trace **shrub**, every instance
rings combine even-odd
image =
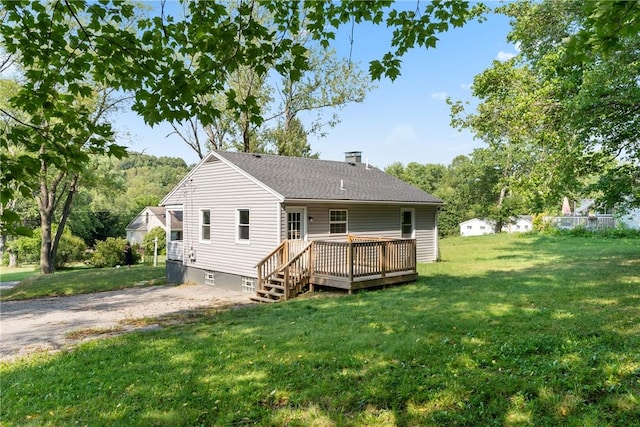
[[[54,266],[55,268],[59,268],[67,266],[72,263],[83,261],[87,247],[81,238],[74,235],[67,229],[65,229],[59,243]],[[31,237],[23,236],[11,241],[7,243],[7,249],[18,253],[18,262],[22,264],[36,264],[40,262],[41,236],[41,228],[36,228]],[[56,232],[56,227],[53,227],[52,234]],[[8,253],[5,253],[5,257],[8,257]]]
[[[89,263],[94,267],[100,268],[107,267],[113,267],[119,265],[125,265],[124,251],[127,240],[120,238],[114,238],[110,237],[103,241],[97,241],[95,245],[93,254]],[[140,257],[137,245],[132,245],[133,261],[135,265],[139,261]]]
[[[69,265],[73,263],[83,261],[85,257],[86,249],[87,249],[83,239],[77,236],[72,235],[71,232],[65,231],[61,238],[55,260],[55,268],[61,268]]]
[[[157,236],[158,240],[158,254],[166,254],[166,234],[165,230],[161,227],[156,227],[151,230],[144,236],[143,242],[144,254],[153,256],[154,250],[154,240]]]
[[[17,253],[17,259],[19,264],[31,264],[39,262],[40,254],[41,237],[39,228],[33,232],[32,237],[23,236],[7,242],[6,247],[7,251],[5,251],[4,256],[3,263],[8,265],[8,257],[9,255],[8,250]]]

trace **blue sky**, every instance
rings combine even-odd
[[[320,153],[320,158],[327,160],[344,160],[344,151],[362,151],[363,159],[382,169],[395,161],[405,164],[411,162],[449,164],[457,155],[469,153],[483,144],[466,132],[460,132],[450,126],[450,111],[444,100],[448,96],[455,100],[472,101],[470,86],[474,76],[490,66],[493,60],[503,60],[515,54],[517,49],[505,40],[509,30],[508,19],[500,15],[492,15],[482,24],[474,22],[441,34],[436,49],[415,49],[404,56],[401,76],[394,81],[384,80],[375,83],[377,87],[368,96],[363,103],[351,104],[338,112],[341,122],[322,138],[309,138],[313,151]],[[158,156],[182,157],[189,164],[197,163],[198,157],[177,135],[166,136],[173,130],[167,124],[150,128],[132,113],[121,114],[116,121],[116,127],[122,134],[128,133],[120,142],[135,150]],[[389,50],[390,32],[384,27],[367,26],[355,28],[352,57],[366,72],[369,60],[378,59]],[[349,39],[346,32],[339,34],[333,46],[341,55],[349,53]]]

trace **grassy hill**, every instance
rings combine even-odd
[[[441,241],[442,263],[420,265],[421,279],[414,284],[348,295],[320,294],[298,298],[285,303],[207,313],[193,322],[84,344],[71,352],[37,356],[0,366],[2,397],[0,416],[4,425],[187,425],[395,426],[400,425],[638,425],[640,421],[640,239],[495,235]]]

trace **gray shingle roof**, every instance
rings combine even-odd
[[[287,199],[330,200],[429,203],[437,204],[444,203],[440,199],[402,181],[372,166],[361,163],[349,163],[341,161],[330,161],[306,158],[278,156],[272,155],[229,152],[215,152],[216,155],[225,159]]]

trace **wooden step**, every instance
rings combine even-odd
[[[257,295],[252,295],[254,296],[250,296],[250,300],[258,302],[273,303],[279,302],[279,300],[261,297]]]
[[[269,290],[261,289],[262,290],[257,290],[256,293],[260,296],[268,297],[271,296],[279,298],[284,296],[284,292],[278,292],[273,290]]]
[[[282,285],[271,283],[266,283],[263,285],[265,289],[267,288],[283,290],[284,292],[285,287]]]

